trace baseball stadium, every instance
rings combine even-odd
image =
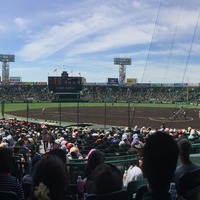
[[[74,1],[66,0],[48,1],[50,0],[36,1],[17,0],[2,2],[0,9],[0,45],[1,49],[0,60],[0,200],[200,200],[200,81],[199,77],[200,49],[200,1],[194,0],[186,1],[174,0],[100,0]]]
[[[70,187],[70,199],[76,200],[80,196],[77,186],[77,177],[85,177],[85,170],[87,166],[88,157],[92,151],[99,151],[103,153],[105,157],[105,164],[115,166],[121,175],[136,164],[140,167],[143,158],[139,155],[149,137],[158,131],[171,136],[178,142],[182,139],[187,139],[191,144],[190,162],[195,163],[200,163],[200,108],[199,104],[200,96],[200,88],[199,84],[168,84],[138,83],[134,80],[129,80],[126,84],[123,78],[125,72],[123,69],[119,75],[119,79],[109,79],[106,84],[87,83],[84,77],[69,76],[67,71],[63,71],[60,76],[48,76],[48,83],[44,82],[23,82],[10,79],[8,82],[6,75],[8,68],[3,68],[3,81],[0,86],[1,96],[1,127],[0,131],[1,139],[1,146],[12,148],[18,151],[13,157],[14,161],[14,169],[11,174],[21,180],[25,199],[28,199],[31,191],[31,184],[23,181],[29,170],[29,161],[36,155],[47,155],[57,149],[65,153],[65,163],[69,171]],[[143,184],[147,185],[148,181],[146,176],[138,182],[131,180],[119,193],[126,191],[122,198],[136,199],[131,197],[136,191],[131,184],[138,183],[137,189]],[[23,161],[19,154],[24,148],[29,149],[30,155],[23,156]],[[123,68],[126,63],[122,60],[116,62]],[[120,146],[121,142],[125,142],[130,137],[130,143]],[[8,138],[9,136],[13,138],[13,144]],[[177,165],[182,164],[179,159]],[[179,193],[187,196],[183,191]],[[194,183],[199,182],[197,177]]]

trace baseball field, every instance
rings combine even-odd
[[[198,130],[200,126],[200,122],[199,113],[200,107],[193,105],[165,104],[153,104],[131,103],[83,103],[79,102],[77,103],[19,103],[5,104],[4,107],[5,116],[19,117],[29,121],[34,121],[38,122],[43,121],[52,123],[63,124],[81,124],[100,125],[105,127],[110,126],[115,126],[122,127],[127,126],[132,127],[136,126],[141,127],[145,126],[146,127],[159,128],[164,121],[167,128],[172,128],[179,129],[183,129],[189,127],[189,126]],[[183,115],[184,110],[186,112],[186,116]]]

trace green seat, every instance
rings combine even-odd
[[[128,194],[126,190],[119,190],[121,191],[111,192],[113,193],[99,194],[90,194],[87,196],[86,196],[85,200],[128,200]]]
[[[18,198],[16,193],[11,191],[0,191],[0,199],[3,200],[17,200]]]
[[[139,187],[143,185],[147,185],[148,182],[147,179],[139,179],[141,180],[130,181],[127,186],[127,191],[129,196],[129,200],[134,200],[136,195],[136,193]]]
[[[200,198],[200,169],[198,169],[187,173],[183,174],[180,179],[179,184],[179,194],[183,196],[185,199],[190,200],[199,200]]]

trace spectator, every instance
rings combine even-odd
[[[130,147],[131,146],[129,140],[128,142],[128,138],[127,135],[123,135],[120,142],[119,143],[119,147]]]
[[[92,152],[96,151],[95,147],[94,149],[93,147],[89,152],[85,158],[86,159],[88,159]]]
[[[52,143],[51,149],[59,149],[61,146],[60,139],[55,139]]]
[[[26,146],[25,140],[23,139],[19,139],[21,140],[17,141],[16,146],[19,146],[19,149],[18,154],[22,154],[25,161],[29,161],[29,157],[30,155],[29,150]]]
[[[30,136],[28,136],[25,141],[25,145],[26,147],[29,151],[29,156],[32,157],[32,154],[33,156],[36,151],[36,145],[32,137]]]
[[[136,150],[137,148],[137,152],[138,158],[139,168],[142,168],[143,158],[143,144],[141,145],[140,143],[139,145],[135,145]]]
[[[74,148],[74,144],[70,142],[69,141],[66,145],[68,153],[69,153],[68,156],[70,154],[70,150],[73,146]]]
[[[14,140],[10,132],[11,131],[6,131],[5,134],[6,139],[8,142],[8,146],[9,148],[13,148],[14,144]]]
[[[20,146],[15,145],[13,149],[13,155],[14,157],[18,157],[22,159],[19,160],[24,161],[24,157],[22,153],[21,155],[19,152],[20,148]]]
[[[7,148],[1,147],[0,148],[0,190],[3,191],[12,191],[16,193],[17,195],[19,200],[24,200],[24,195],[23,191],[22,186],[17,178],[11,175],[12,167],[12,161],[13,163],[12,154],[12,150]]]
[[[168,193],[171,181],[172,182],[174,172],[176,168],[178,157],[179,152],[177,143],[176,142],[173,138],[173,137],[165,133],[161,132],[156,132],[148,137],[144,146],[143,153],[143,163],[142,168],[144,177],[146,177],[149,183],[148,190],[143,196],[142,200],[170,200],[171,198],[169,192]]]
[[[76,147],[71,147],[70,150],[70,154],[69,157],[68,155],[69,159],[83,159],[83,157],[80,152],[78,148]]]
[[[100,164],[105,162],[105,157],[103,153],[101,151],[92,149],[92,153],[89,153],[88,160],[87,165],[86,163],[85,172],[84,170],[85,176],[86,178],[84,179],[86,191],[88,193],[92,193],[92,189],[94,182],[94,171],[96,167]]]
[[[35,166],[40,159],[41,159],[41,155],[37,154],[35,154],[31,159],[31,161],[29,166],[30,170],[29,168],[29,173],[23,176],[21,182],[23,188],[25,199],[29,199],[28,198],[30,195],[32,185],[33,181],[32,180],[32,176]]]
[[[57,156],[64,162],[65,165],[68,161],[68,158],[64,150],[60,149],[52,149],[46,154],[49,154]]]
[[[1,146],[4,147],[9,147],[8,142],[6,138],[7,137],[3,137],[1,142]]]
[[[69,184],[68,179],[69,177],[67,176],[66,167],[62,160],[58,157],[54,155],[47,154],[39,161],[35,167],[33,174],[33,188],[32,193],[30,199],[38,200],[42,199],[55,200],[64,200],[69,199]]]
[[[96,140],[95,141],[96,144],[99,144],[103,142],[104,135],[103,134],[99,134],[101,135],[98,135]]]
[[[130,181],[140,180],[138,179],[143,179],[143,174],[141,169],[139,168],[137,163],[136,162],[132,164],[134,165],[131,165],[127,171],[127,176],[123,184],[124,187],[128,187],[127,186]]]
[[[143,146],[143,144],[140,140],[138,136],[138,134],[134,134],[133,137],[133,139],[131,143],[131,147],[136,148],[137,150],[138,146],[144,147]]]
[[[139,140],[138,136],[133,136],[134,139],[133,140],[131,143],[131,147],[128,149],[127,153],[130,154],[138,154],[139,163],[139,167],[141,167],[142,161],[142,152],[144,144]],[[135,134],[133,135],[138,135],[136,134]]]
[[[50,136],[47,129],[43,129],[42,134],[42,139],[45,153],[47,151],[48,149],[48,148],[50,141]]]
[[[190,160],[190,154],[192,147],[191,143],[190,141],[186,139],[183,139],[178,142],[179,152],[179,156],[181,163],[176,169],[175,173],[174,174],[174,180],[176,184],[177,190],[179,190],[179,181],[182,174],[183,176],[183,174],[199,168],[200,168],[200,164],[194,163]]]
[[[40,159],[41,159],[41,155],[37,154],[35,154],[31,160],[30,167],[30,172],[23,177],[21,182],[23,183],[21,184],[25,183],[32,184],[32,174],[34,170],[35,166]]]
[[[91,187],[90,189],[92,194],[101,194],[110,193],[121,190],[122,188],[122,175],[118,168],[111,164],[102,163],[98,165],[97,166],[94,171],[94,183]]]
[[[115,133],[113,136],[113,137],[110,141],[110,143],[118,143],[119,145],[120,141],[118,134]]]

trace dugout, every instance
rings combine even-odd
[[[80,92],[68,92],[70,93],[56,92],[58,93],[54,93],[52,96],[52,102],[77,102],[81,101],[80,94]]]

